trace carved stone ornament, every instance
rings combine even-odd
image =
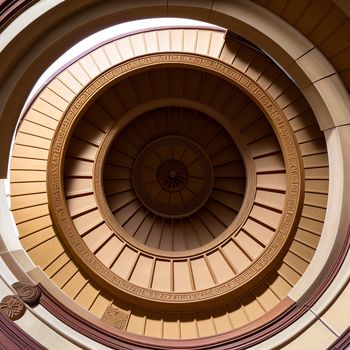
[[[0,310],[5,316],[14,321],[19,319],[24,315],[26,308],[23,302],[18,296],[12,295],[8,295],[3,298],[0,303]]]
[[[118,308],[112,307],[113,306],[108,306],[106,310],[101,319],[101,321],[109,326],[116,328],[120,330],[125,330],[129,317],[129,315]]]
[[[38,286],[32,284],[17,282],[12,285],[16,292],[19,297],[20,298],[27,304],[31,306],[38,304],[41,296],[41,292]]]

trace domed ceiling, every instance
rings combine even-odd
[[[22,245],[34,262],[40,266],[45,274],[34,277],[45,285],[48,277],[73,300],[107,325],[129,333],[166,339],[196,339],[233,331],[244,333],[244,327],[255,321],[261,324],[273,314],[285,312],[285,298],[307,268],[313,256],[322,231],[328,192],[328,160],[324,137],[306,100],[288,76],[265,54],[239,37],[215,30],[169,29],[131,35],[103,45],[89,53],[60,72],[37,97],[28,110],[18,130],[11,160],[11,202]]]

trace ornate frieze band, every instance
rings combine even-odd
[[[136,159],[133,170],[133,184],[136,193],[143,204],[149,209],[162,216],[168,216],[172,218],[188,216],[193,212],[197,211],[207,200],[213,188],[213,170],[209,158],[199,145],[187,138],[171,135],[154,140],[143,149]],[[204,175],[201,181],[201,186],[200,190],[192,196],[190,200],[175,206],[170,206],[160,202],[155,198],[153,193],[146,191],[142,176],[142,171],[145,164],[145,160],[151,155],[157,154],[157,149],[168,144],[175,144],[180,145],[186,149],[190,149],[196,160],[200,162]],[[163,162],[157,170],[153,170],[160,186],[168,192],[179,192],[186,184],[191,176],[186,164],[172,159]],[[176,175],[172,178],[168,175],[169,171],[174,165],[180,175],[178,179]],[[172,180],[177,180],[178,182],[171,183]]]
[[[63,239],[88,273],[93,274],[97,280],[102,281],[117,292],[123,291],[130,295],[144,299],[166,303],[189,303],[223,295],[237,290],[256,277],[270,265],[281,253],[295,225],[299,215],[303,190],[303,169],[298,147],[292,131],[284,115],[274,100],[257,84],[248,77],[230,66],[214,59],[192,54],[173,54],[163,53],[136,58],[112,68],[98,77],[79,94],[69,107],[55,132],[48,159],[47,178],[50,211],[57,230]],[[227,282],[219,284],[214,287],[199,291],[179,293],[171,292],[160,292],[137,286],[121,278],[105,266],[88,248],[79,235],[72,221],[67,208],[62,181],[63,166],[65,153],[72,130],[88,104],[95,95],[114,83],[138,70],[149,69],[158,66],[179,66],[179,65],[207,71],[215,74],[237,86],[253,99],[264,113],[270,122],[281,145],[287,172],[287,182],[286,199],[280,222],[273,239],[262,254],[246,269]]]

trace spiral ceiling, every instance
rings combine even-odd
[[[223,29],[207,28],[162,28],[132,33],[104,42],[73,60],[55,74],[25,110],[15,135],[9,165],[9,199],[23,259],[29,267],[24,274],[29,281],[40,284],[44,297],[41,305],[63,322],[98,343],[111,348],[146,349],[246,349],[267,341],[310,313],[313,306],[332,282],[345,256],[346,242],[339,245],[337,261],[328,269],[333,254],[325,255],[332,225],[334,229],[343,216],[330,213],[329,208],[340,193],[336,186],[333,152],[336,143],[327,132],[329,120],[319,118],[333,112],[318,102],[319,95],[313,95],[299,67],[273,59],[274,46],[259,48],[259,42]],[[236,13],[256,9],[259,5],[243,3]],[[294,342],[281,336],[272,348]],[[322,321],[312,317],[315,326]]]

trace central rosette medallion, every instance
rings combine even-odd
[[[246,183],[246,174],[242,157],[232,137],[219,122],[201,111],[183,107],[170,106],[152,109],[137,116],[113,135],[110,146],[105,148],[107,153],[100,158],[104,165],[96,168],[102,169],[103,190],[100,194],[105,197],[108,208],[106,216],[110,218],[109,223],[111,228],[136,244],[142,244],[142,249],[156,249],[163,252],[186,252],[203,246],[222,234],[232,224],[240,209],[244,198]]]
[[[157,171],[157,179],[159,183],[163,189],[169,192],[177,192],[186,186],[188,182],[188,171],[186,165],[180,161],[173,159],[168,159],[160,164]]]
[[[141,202],[152,212],[163,217],[177,218],[189,216],[200,208],[207,200],[211,193],[213,186],[213,171],[210,160],[203,149],[195,142],[186,137],[171,135],[157,138],[142,149],[135,161],[133,169],[133,184],[137,195]]]

